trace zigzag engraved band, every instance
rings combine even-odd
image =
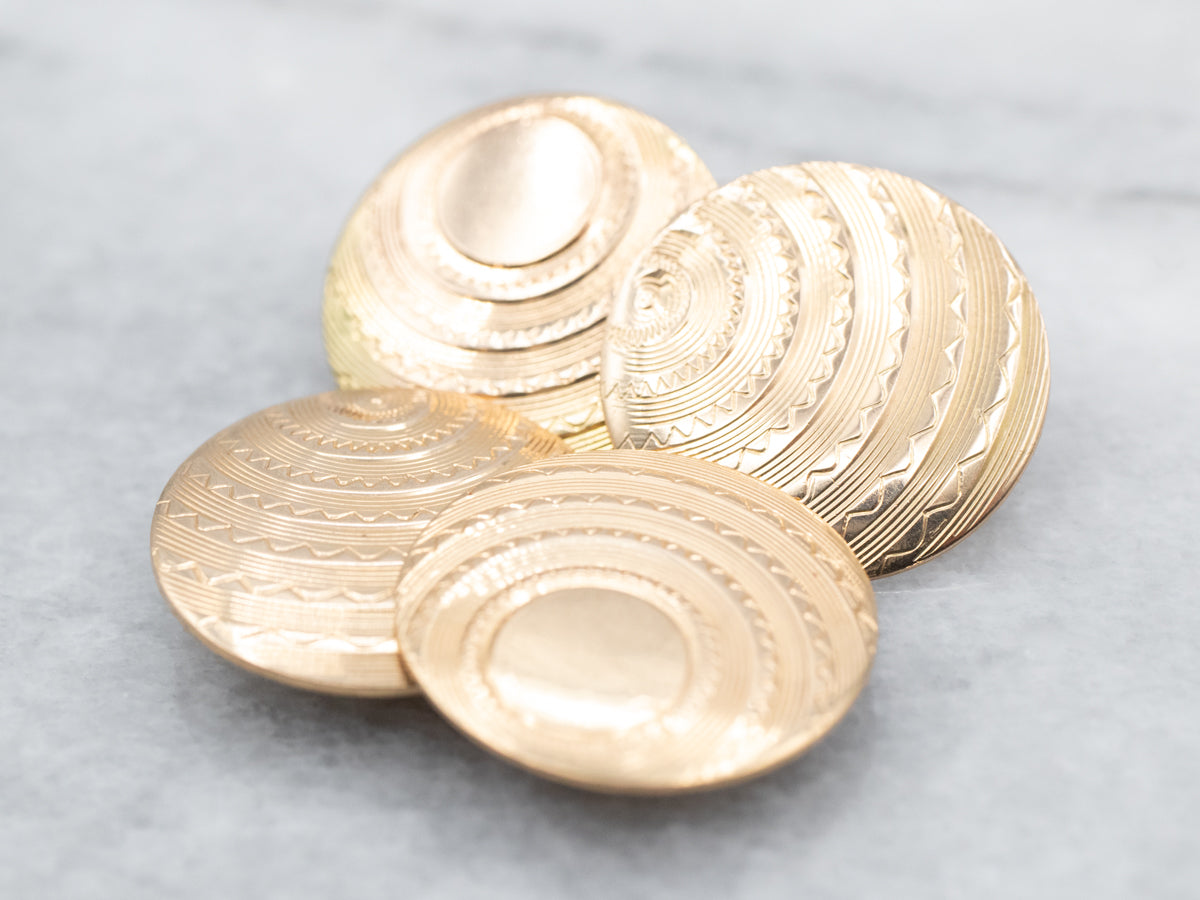
[[[760,481],[707,462],[670,454],[609,451],[575,454],[515,468],[449,507],[418,540],[401,583],[398,634],[403,655],[432,701],[456,724],[495,752],[540,774],[594,789],[650,794],[697,789],[749,777],[799,754],[830,730],[849,708],[866,680],[877,642],[874,599],[866,574],[842,539],[810,511]]]
[[[411,543],[436,514],[461,494],[512,466],[569,451],[561,440],[510,411],[471,397],[402,388],[325,393],[272,407],[228,427],[200,447],[170,479],[155,510],[151,536],[152,560],[162,593],[188,628],[213,650],[250,670],[289,684],[325,692],[371,696],[400,695],[417,691],[399,660],[394,631],[396,604],[393,589]]]
[[[672,217],[715,185],[698,156],[662,124],[635,110],[597,98],[563,95],[517,99],[476,110],[435,130],[401,155],[370,188],[350,218],[335,248],[325,286],[324,327],[328,358],[342,388],[407,384],[495,398],[581,448],[607,446],[597,380],[605,317],[633,259]],[[522,129],[535,136],[540,128],[556,135],[573,134],[582,172],[595,165],[595,192],[577,236],[543,258],[519,264],[484,264],[454,244],[439,211],[456,160],[499,135],[514,134],[512,155],[492,161],[494,169],[528,160],[539,145],[520,144]],[[499,222],[487,238],[507,237],[519,247],[522,222]],[[524,221],[532,230],[555,212],[553,201],[546,215]],[[474,202],[467,202],[466,223],[478,222]],[[549,162],[569,169],[571,160],[558,157]],[[526,194],[534,194],[539,182],[536,171]]]
[[[928,559],[972,531],[1001,500],[1030,458],[1045,415],[1049,380],[1043,323],[1027,283],[1003,246],[973,215],[923,184],[892,172],[840,163],[809,163],[745,175],[694,204],[652,244],[613,309],[602,362],[603,405],[614,447],[666,449],[715,461],[765,480],[802,500],[846,538],[872,576],[889,574]],[[771,319],[789,307],[798,310],[792,331],[770,328]],[[693,326],[704,321],[722,322],[720,358],[713,353],[713,335]],[[731,289],[728,271],[746,273]],[[768,363],[747,366],[756,353]]]

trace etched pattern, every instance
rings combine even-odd
[[[644,400],[685,393],[705,401],[679,413],[640,443],[628,439],[618,446],[628,449],[648,449],[664,446],[672,440],[693,439],[711,430],[722,416],[735,416],[758,398],[762,386],[772,380],[795,330],[799,312],[799,279],[796,244],[782,223],[759,201],[752,185],[735,183],[714,193],[714,198],[728,198],[733,208],[748,211],[738,228],[724,229],[719,215],[709,215],[706,202],[677,221],[673,229],[684,245],[668,251],[694,262],[685,269],[666,255],[650,254],[634,282],[640,298],[648,299],[651,309],[662,304],[654,282],[659,272],[676,272],[670,286],[679,315],[673,317],[676,326],[653,341],[658,345],[685,349],[685,353],[654,357],[613,377],[607,389],[613,397],[627,396]],[[769,255],[747,258],[729,232],[751,229]],[[765,287],[773,300],[768,309],[762,301],[753,302],[756,315],[746,316],[746,286]],[[723,278],[697,270],[694,260],[713,257],[719,262]],[[609,326],[620,336],[622,327],[638,327],[622,318]],[[710,295],[697,303],[689,294],[688,287]],[[636,347],[647,346],[645,338]]]
[[[874,601],[867,575],[839,536],[811,512],[760,481],[713,464],[670,454],[610,451],[578,454],[514,468],[449,507],[418,540],[400,585],[399,636],[402,653],[432,701],[458,726],[509,760],[559,780],[602,790],[655,793],[701,788],[748,777],[802,752],[835,725],[861,690],[873,659],[877,632]],[[568,719],[535,702],[545,683],[517,696],[497,689],[497,643],[524,607],[554,601],[565,591],[624,595],[654,608],[673,623],[686,647],[687,677],[669,704],[629,724],[612,724],[601,716],[580,724],[575,711],[589,708],[601,686],[577,688]],[[550,635],[527,655],[555,654]],[[553,660],[569,673],[574,660]]]
[[[695,204],[657,239],[644,256],[654,266],[629,282],[610,312],[615,331],[604,347],[601,375],[606,420],[615,446],[670,450],[710,460],[763,479],[800,499],[845,537],[871,576],[885,575],[923,561],[964,537],[1000,502],[1030,458],[1044,418],[1048,391],[1048,363],[1041,317],[1027,283],[1003,246],[973,215],[926,186],[896,173],[839,163],[809,163],[746,175]],[[673,307],[688,310],[686,320],[731,323],[732,333],[719,332],[723,353],[714,361],[712,335],[678,326],[633,329],[656,272],[669,272]],[[784,335],[762,326],[790,301],[799,308],[794,330]],[[738,259],[746,273],[734,290],[713,277]],[[748,374],[743,361],[757,354],[773,363]],[[723,234],[723,241],[699,239],[709,231]],[[694,377],[655,377],[680,371]]]
[[[324,393],[273,407],[242,420],[210,439],[175,472],[156,507],[151,534],[152,561],[163,595],[191,631],[216,652],[256,672],[296,686],[336,693],[382,696],[411,693],[417,690],[400,664],[394,630],[396,611],[394,587],[415,536],[447,505],[474,486],[514,466],[569,450],[561,440],[509,411],[473,398],[402,388]]]
[[[658,121],[626,107],[588,96],[546,96],[515,100],[480,109],[444,125],[410,148],[377,179],[352,215],[333,254],[325,288],[324,327],[329,360],[342,388],[408,384],[495,398],[580,447],[607,446],[597,382],[605,318],[631,264],[655,233],[685,206],[716,186],[697,155]],[[564,119],[594,143],[600,162],[599,188],[590,217],[579,236],[545,259],[521,266],[485,265],[461,253],[446,236],[437,217],[437,192],[448,161],[474,140],[504,125],[548,119]]]

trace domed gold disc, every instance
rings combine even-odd
[[[573,455],[517,468],[448,508],[418,540],[400,587],[399,637],[403,656],[432,702],[470,736],[510,761],[549,777],[591,789],[636,793],[665,793],[710,787],[745,779],[794,757],[827,733],[849,708],[867,678],[876,642],[875,605],[868,577],[840,537],[800,504],[762,482],[707,462],[670,454],[611,451]]]
[[[1046,411],[1049,377],[1046,337],[1037,304],[1021,272],[999,240],[969,212],[923,184],[892,172],[839,163],[812,163],[757,172],[716,190],[679,217],[648,249],[611,313],[602,373],[606,419],[616,447],[676,450],[755,475],[801,499],[846,538],[871,576],[885,575],[929,559],[970,532],[1006,495],[1032,454]]]
[[[395,634],[395,585],[411,543],[438,511],[481,482],[516,465],[569,451],[564,442],[508,410],[473,398],[404,388],[325,393],[272,407],[230,426],[200,447],[170,479],[157,506],[150,535],[154,570],[164,597],[190,630],[211,649],[252,671],[295,686],[333,693],[372,696],[403,695],[417,690],[399,660]]]
[[[535,263],[563,249],[584,230],[596,205],[602,172],[598,148],[581,129],[559,117],[511,121],[489,130],[462,148],[446,167],[436,193],[440,224],[452,244],[467,256],[489,265],[517,267]]]
[[[352,215],[334,251],[325,289],[324,324],[327,353],[342,388],[408,383],[495,398],[584,449],[608,447],[598,387],[604,321],[613,298],[637,254],[678,212],[716,186],[701,161],[680,139],[653,118],[619,104],[583,96],[546,96],[512,100],[474,111],[439,128],[409,149],[378,178]]]

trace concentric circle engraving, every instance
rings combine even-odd
[[[582,96],[548,96],[513,100],[472,112],[438,129],[409,149],[378,178],[352,215],[334,251],[325,289],[324,326],[329,360],[343,388],[403,383],[493,397],[565,438],[576,448],[606,447],[598,377],[605,316],[631,264],[652,237],[680,211],[715,185],[695,154],[657,120],[618,104]]]
[[[804,507],[760,481],[704,461],[669,454],[611,451],[576,454],[516,468],[447,508],[419,539],[399,588],[399,637],[403,656],[431,700],[464,731],[505,758],[545,775],[584,787],[621,792],[659,793],[711,787],[752,776],[803,751],[837,724],[864,684],[877,642],[874,598],[866,575],[842,539]]]
[[[469,397],[402,388],[325,393],[272,407],[230,426],[200,447],[169,480],[155,511],[151,536],[152,561],[163,595],[191,631],[213,650],[255,672],[296,686],[334,693],[380,696],[413,693],[416,689],[400,663],[395,638],[395,584],[413,540],[438,512],[462,494],[508,468],[569,450],[561,440],[506,409]]]
[[[1049,377],[1045,332],[1033,293],[1003,245],[971,213],[924,185],[892,172],[839,163],[813,163],[755,172],[715,191],[685,212],[648,247],[611,314],[602,370],[605,415],[615,447],[669,450],[711,460],[760,478],[799,498],[844,536],[872,576],[885,575],[927,560],[969,533],[1004,497],[1030,458],[1046,412]]]

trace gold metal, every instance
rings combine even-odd
[[[877,627],[870,580],[842,539],[806,508],[760,481],[708,462],[662,453],[608,451],[567,456],[516,468],[446,509],[417,542],[400,588],[399,639],[405,659],[432,702],[468,735],[510,761],[548,777],[590,789],[628,793],[667,793],[712,787],[748,778],[795,757],[829,731],[849,708],[865,682],[874,655]]]
[[[603,162],[596,146],[582,129],[558,117],[511,121],[487,131],[461,149],[446,165],[437,194],[439,224],[452,244],[465,255],[489,266],[525,267],[561,251],[581,234],[594,213],[601,183]]]
[[[614,446],[670,450],[711,460],[756,476],[800,499],[844,536],[872,576],[885,575],[927,560],[968,534],[1004,498],[1033,452],[1045,416],[1049,379],[1046,337],[1037,304],[1022,273],[998,239],[974,215],[923,184],[892,172],[841,163],[812,163],[751,173],[714,192],[682,214],[647,250],[611,313],[602,372],[605,411]]]
[[[401,155],[370,188],[351,217],[334,251],[325,288],[324,323],[326,347],[332,368],[343,388],[405,383],[495,398],[565,438],[578,450],[608,447],[600,400],[598,374],[605,316],[634,259],[675,214],[716,186],[700,159],[675,135],[651,117],[613,102],[582,96],[543,96],[511,100],[472,112],[437,129]]]
[[[223,430],[198,449],[170,479],[155,510],[151,534],[151,555],[160,590],[189,630],[211,649],[247,669],[293,686],[339,694],[389,697],[418,691],[400,662],[395,637],[395,585],[411,543],[438,511],[481,482],[513,466],[569,450],[561,440],[502,407],[468,397],[404,388],[323,393],[266,409]]]

